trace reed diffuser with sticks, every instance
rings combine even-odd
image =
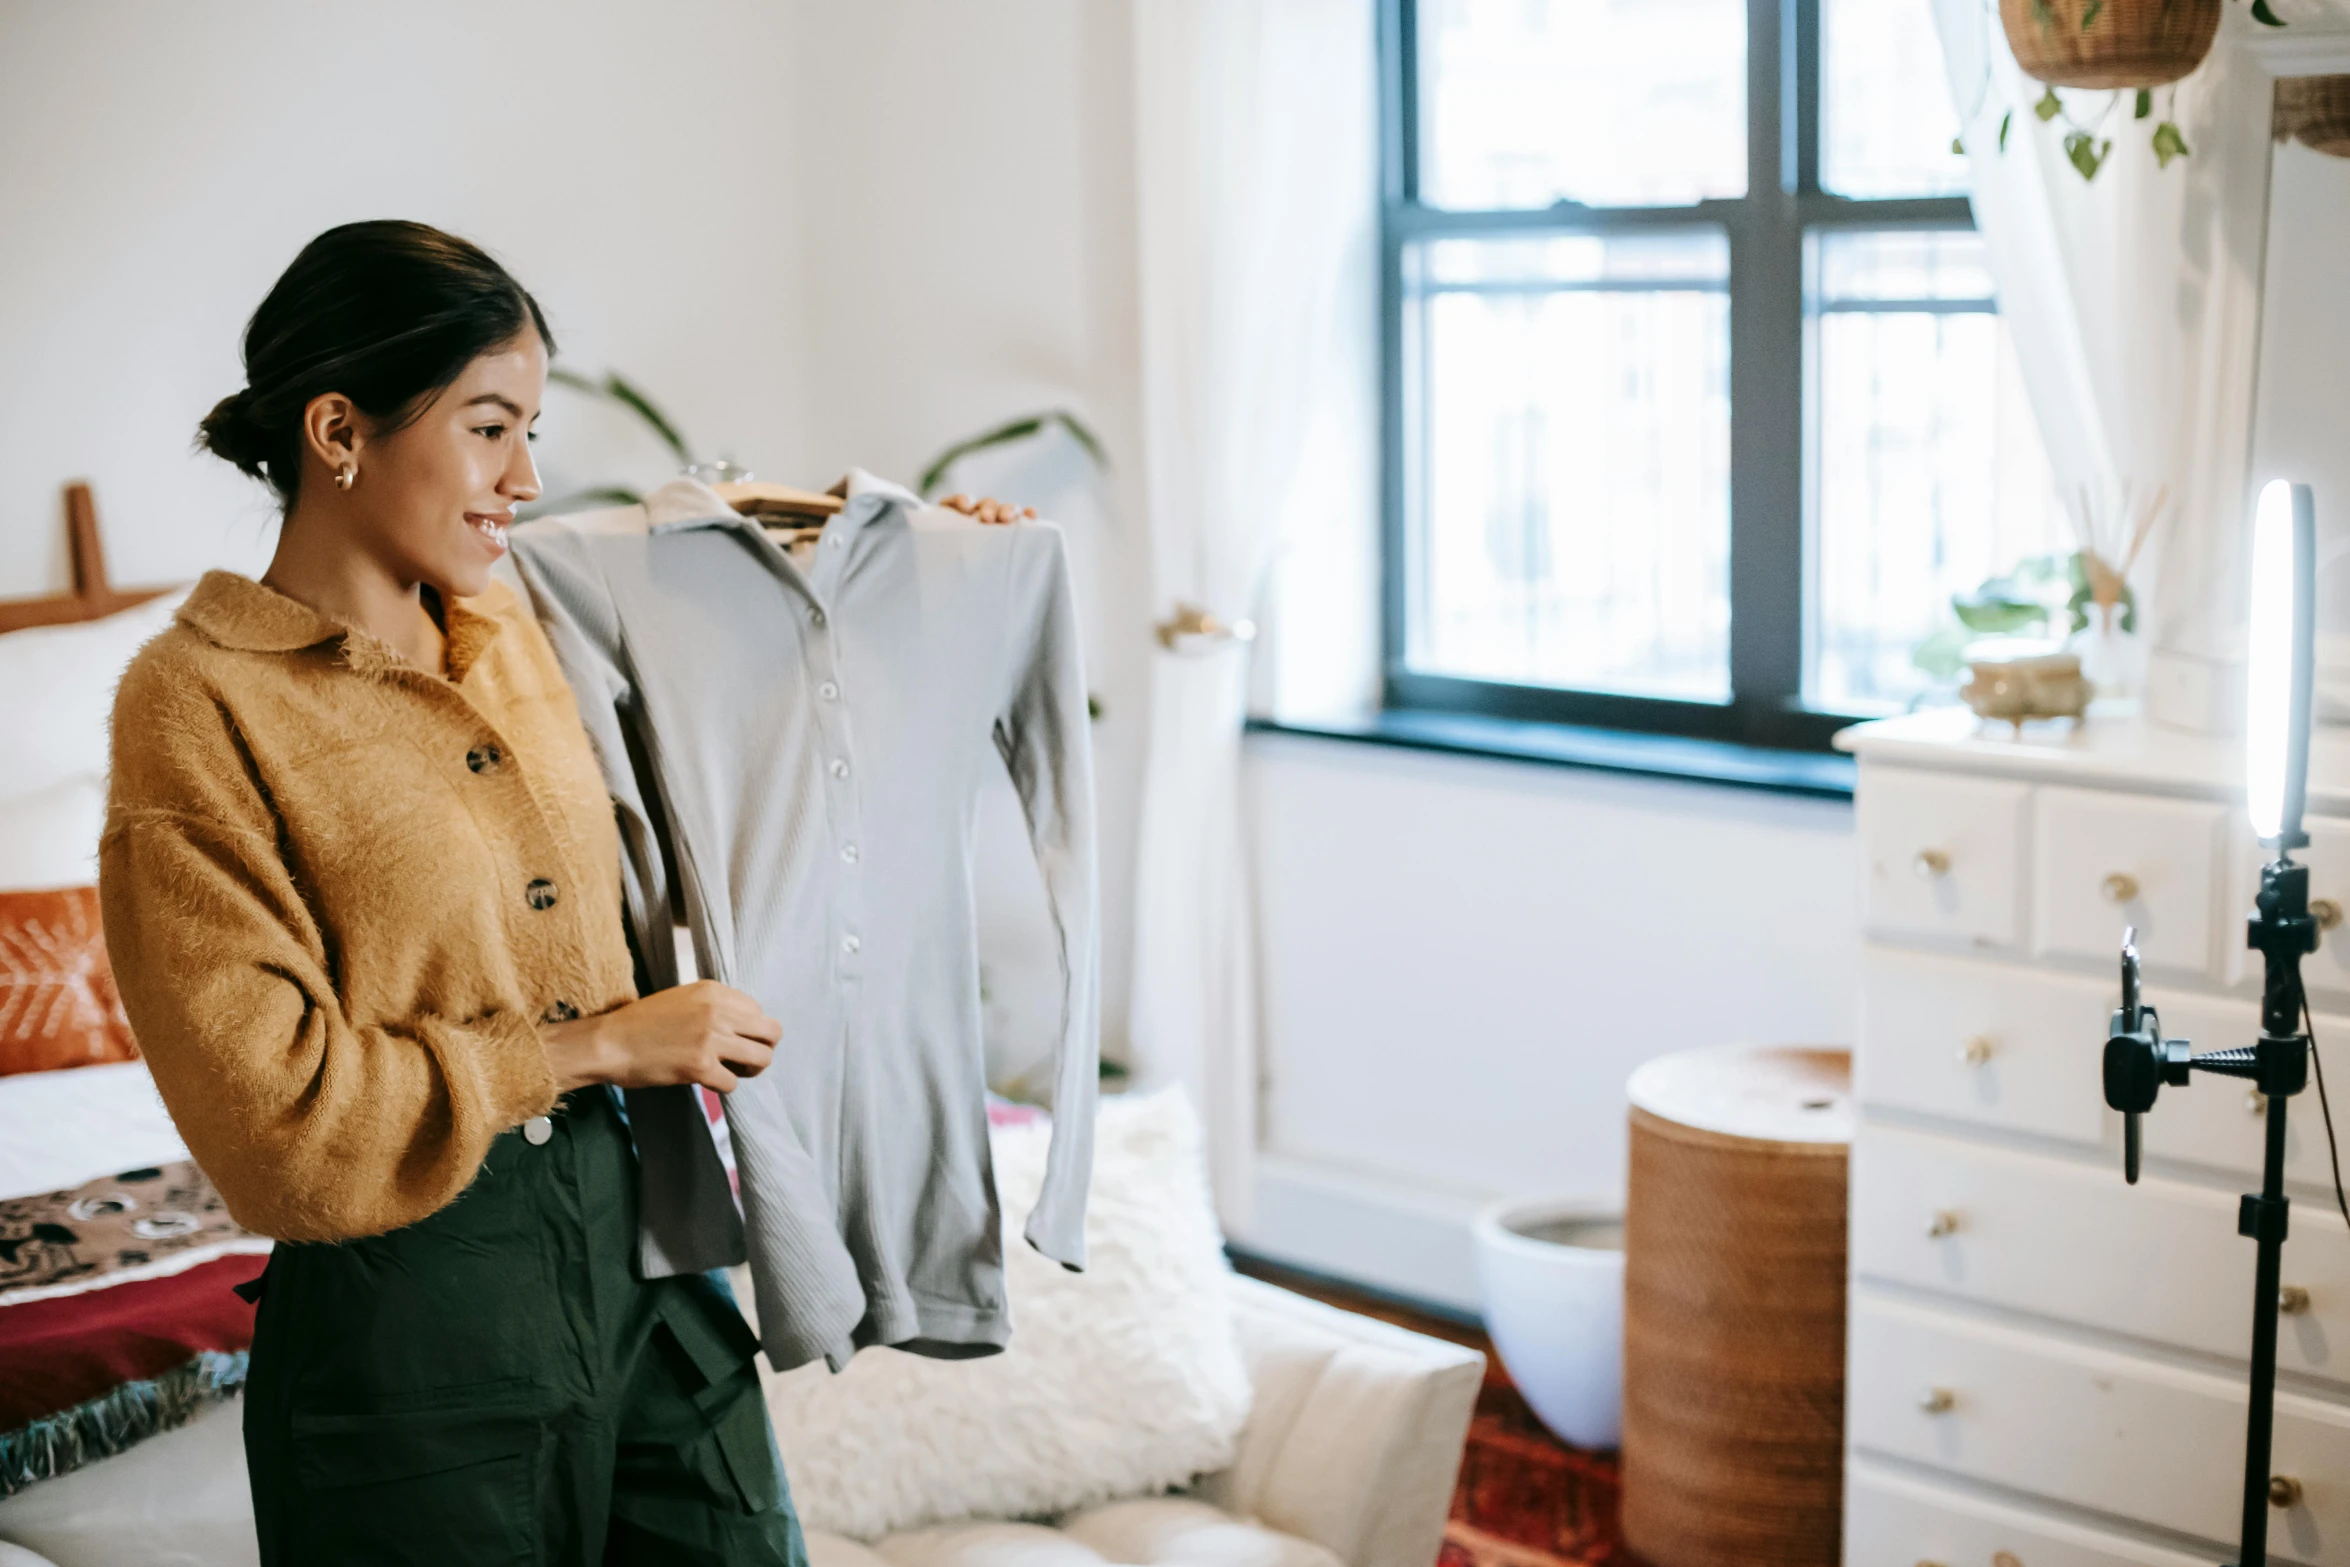
[[[2168,483],[2121,480],[2100,487],[2084,483],[2066,497],[2066,511],[2074,532],[2082,575],[2081,595],[2074,604],[2075,644],[2085,674],[2102,702],[2136,697],[2144,680],[2145,651],[2137,632],[2136,598],[2128,579],[2170,499]]]

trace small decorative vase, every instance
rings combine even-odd
[[[2069,646],[2079,659],[2081,675],[2091,686],[2095,700],[2101,705],[2135,700],[2143,693],[2148,651],[2141,636],[2121,628],[2115,605],[2090,605],[2088,627],[2072,636]]]

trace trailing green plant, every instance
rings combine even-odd
[[[2043,124],[2062,120],[2061,141],[2066,160],[2085,182],[2094,180],[2113,152],[2114,139],[2103,131],[2118,109],[2124,92],[2131,95],[2131,121],[2140,123],[2155,117],[2154,89],[2147,87],[2110,89],[2105,106],[2087,122],[2077,119],[2054,85],[2046,85],[2042,96],[2030,106],[2033,116]],[[2172,85],[2164,95],[2162,117],[2153,124],[2147,144],[2161,169],[2167,170],[2174,161],[2191,156],[2191,149],[2175,117],[2176,86]],[[2273,10],[2268,0],[2250,0],[2249,13],[2261,25],[2280,28],[2287,25]],[[2048,0],[2032,0],[2032,20],[2043,29],[2053,28],[2061,22]],[[2089,0],[2082,10],[2076,28],[2085,34],[2106,8],[2106,0]],[[2003,112],[1996,135],[1998,152],[2005,154],[2015,113],[2013,106]],[[1963,136],[1953,138],[1952,151],[1963,155],[1966,149]],[[1983,92],[1988,92],[1990,72],[1986,61]]]

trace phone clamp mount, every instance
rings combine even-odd
[[[2238,1232],[2257,1244],[2255,1296],[2240,1564],[2265,1564],[2269,1512],[2276,1498],[2271,1459],[2282,1248],[2288,1232],[2289,1199],[2283,1193],[2288,1101],[2308,1085],[2311,1043],[2302,1029],[2301,959],[2317,948],[2319,926],[2309,910],[2308,867],[2291,862],[2288,851],[2308,841],[2297,830],[2275,841],[2279,857],[2263,867],[2255,909],[2248,922],[2247,943],[2265,962],[2261,1036],[2253,1045],[2194,1054],[2189,1040],[2164,1040],[2157,1010],[2142,1001],[2135,927],[2125,933],[2122,952],[2122,1005],[2113,1015],[2103,1060],[2105,1102],[2124,1114],[2124,1174],[2132,1185],[2140,1178],[2142,1116],[2153,1109],[2162,1086],[2186,1087],[2193,1071],[2247,1080],[2266,1097],[2262,1190],[2240,1200]]]

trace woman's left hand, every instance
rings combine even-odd
[[[984,524],[999,525],[1036,517],[1033,507],[1024,507],[990,498],[975,499],[959,492],[943,499],[938,504],[972,517]]]

